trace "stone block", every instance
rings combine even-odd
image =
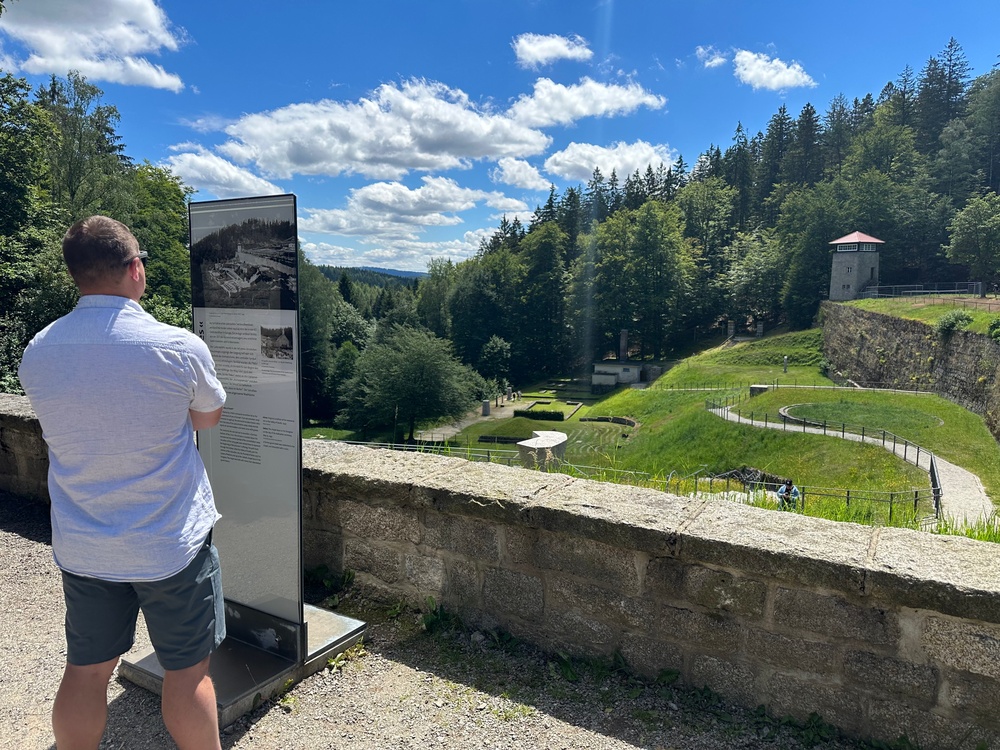
[[[688,681],[696,688],[708,686],[727,699],[745,706],[754,706],[759,704],[755,673],[750,666],[733,661],[712,656],[697,656],[692,659]]]
[[[387,584],[395,584],[401,580],[401,553],[394,547],[363,539],[350,538],[343,541],[344,554],[344,568],[368,574]]]
[[[502,527],[501,532],[503,539],[502,545],[504,562],[510,565],[519,566],[533,566],[535,562],[535,551],[538,547],[540,530],[520,526],[510,525]]]
[[[403,541],[417,544],[421,538],[421,526],[416,512],[411,509],[396,507],[374,507],[344,499],[339,502],[339,515],[343,531],[354,536],[387,541]]]
[[[545,502],[526,509],[524,521],[528,524],[548,531],[592,540],[618,548],[642,550],[652,556],[673,556],[676,552],[680,529],[705,507],[706,501],[679,497],[650,489],[585,480],[576,480],[571,484],[555,488],[545,498]]]
[[[481,606],[481,599],[482,585],[476,564],[457,560],[451,560],[446,564],[444,600],[449,606],[456,607],[464,611]]]
[[[792,669],[819,674],[836,674],[841,662],[841,652],[839,647],[828,642],[806,640],[793,635],[783,635],[755,629],[747,631],[745,650],[747,657],[752,661],[776,666],[788,670]]]
[[[554,641],[562,643],[561,650],[574,655],[582,655],[601,656],[613,654],[621,638],[621,632],[608,626],[603,622],[576,611],[569,611],[552,613],[547,610],[541,624],[543,629],[549,633]]]
[[[303,549],[303,562],[306,569],[325,565],[331,570],[343,570],[344,561],[343,540],[339,532],[331,531],[309,527],[303,527],[302,537]]]
[[[543,533],[539,536],[539,543],[535,550],[535,558],[540,568],[561,571],[590,580],[603,586],[628,594],[637,594],[639,590],[639,580],[636,551],[629,549],[623,549],[587,539],[578,538],[563,534]]]
[[[780,672],[774,672],[766,679],[760,701],[766,705],[770,713],[775,716],[791,716],[802,722],[806,721],[811,713],[818,713],[824,721],[853,733],[860,733],[864,728],[864,702],[856,692],[845,690],[840,682],[829,678],[806,679]]]
[[[683,643],[688,647],[700,652],[733,653],[743,650],[744,630],[734,619],[711,613],[706,613],[633,599],[625,601],[629,627],[648,634],[654,638],[668,642]]]
[[[976,675],[958,672],[949,672],[946,677],[946,703],[963,716],[974,718],[976,724],[1000,729],[1000,685],[994,680]]]
[[[900,631],[897,615],[891,611],[873,606],[853,603],[844,598],[795,589],[777,588],[774,599],[773,621],[776,628],[780,628],[786,632],[803,631],[838,638],[858,640],[873,645],[895,645],[899,639]]]
[[[310,523],[330,531],[340,531],[342,527],[341,509],[344,501],[327,488],[313,484],[309,488],[308,494],[309,500],[309,513],[303,517]],[[303,494],[307,492],[304,487]]]
[[[582,582],[556,575],[547,577],[548,586],[546,598],[546,610],[553,613],[574,611],[619,627],[626,627],[630,622],[634,623],[639,618],[629,618],[625,613],[635,611],[636,605],[620,593],[586,582]]]
[[[978,747],[995,748],[1000,740],[1000,734],[992,727],[975,726],[971,716],[955,716],[912,706],[903,701],[872,699],[869,704],[869,728],[867,734],[886,742],[894,742],[902,736],[907,738],[911,746],[926,750],[973,750]]]
[[[421,597],[432,596],[436,599],[440,599],[445,579],[445,563],[439,558],[420,555],[405,555],[403,563],[406,580],[419,591]]]
[[[470,462],[460,459],[447,459],[435,456],[422,456],[434,460],[434,473],[428,473],[411,487],[411,500],[416,506],[444,512],[453,512],[490,521],[506,523],[524,523],[532,508],[548,502],[549,495],[557,489],[578,481],[566,475],[546,473],[482,462]]]
[[[540,578],[515,571],[499,568],[488,568],[484,574],[483,603],[487,610],[494,612],[504,620],[508,617],[516,617],[527,621],[540,619],[544,610],[543,582]]]
[[[925,620],[921,640],[924,650],[929,658],[941,665],[955,669],[989,677],[995,679],[1000,679],[1000,626],[933,616],[928,616]]]
[[[861,591],[864,585],[868,551],[873,529],[853,524],[845,524],[789,513],[784,513],[732,503],[717,502],[710,504],[685,530],[680,540],[677,557],[683,561],[739,571],[747,577],[764,580],[769,578],[808,588],[828,588],[834,590]]]
[[[723,612],[729,612],[757,619],[763,614],[767,592],[767,585],[756,580],[735,576],[727,572],[692,565],[685,568],[683,583],[683,599],[712,610]]]
[[[657,677],[664,670],[675,670],[684,674],[684,648],[675,643],[670,643],[635,634],[625,636],[620,646],[620,651],[631,669],[637,673],[651,679]]]
[[[478,520],[455,515],[446,515],[428,511],[425,517],[423,544],[433,548],[456,553],[484,562],[495,564],[499,562],[499,545],[496,527],[492,524]]]
[[[882,696],[886,694],[894,694],[911,698],[914,705],[924,704],[929,708],[937,703],[939,671],[935,666],[913,663],[864,651],[851,650],[845,654],[843,668],[845,682],[854,684],[858,690]]]
[[[884,528],[880,530],[866,589],[872,596],[897,606],[936,611],[942,614],[1000,624],[1000,582],[995,574],[1000,567],[1000,545],[954,536],[926,534],[912,530]]]
[[[654,596],[658,598],[673,602],[681,601],[685,598],[684,586],[686,569],[689,565],[673,557],[656,557],[649,560],[647,564],[643,584],[643,593],[648,596]]]

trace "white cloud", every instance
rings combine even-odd
[[[346,266],[369,265],[369,264],[359,260],[359,251],[354,248],[326,243],[307,242],[300,237],[300,245],[308,259],[317,265]]]
[[[438,83],[414,79],[398,84],[383,84],[368,98],[346,103],[329,100],[289,105],[273,111],[247,115],[224,129],[231,139],[219,149],[240,164],[253,162],[262,173],[285,179],[296,174],[331,175],[358,174],[377,179],[399,179],[411,170],[430,171],[470,167],[474,160],[539,154],[552,142],[545,134],[494,111],[473,104],[465,93]]]
[[[178,175],[185,184],[220,198],[229,198],[262,195],[280,194],[285,192],[280,187],[245,170],[195,144],[181,144],[172,148],[179,152],[168,157],[166,163],[174,174]]]
[[[710,45],[708,46],[700,46],[696,47],[695,53],[698,60],[702,63],[705,68],[715,68],[725,64],[727,61],[727,57]]]
[[[662,163],[670,166],[676,158],[666,145],[654,145],[641,140],[630,144],[618,142],[609,148],[592,144],[571,143],[567,148],[550,156],[545,163],[546,171],[569,180],[588,180],[592,177],[595,167],[600,169],[606,179],[614,169],[621,184],[636,171],[644,173],[648,165],[655,170]]]
[[[498,168],[490,173],[491,179],[496,182],[530,190],[549,190],[550,182],[542,177],[537,168],[526,161],[509,157],[498,160]]]
[[[176,51],[184,40],[183,31],[173,28],[163,10],[152,0],[24,0],[6,4],[1,31],[25,47],[25,56],[8,49],[5,56],[13,69],[31,74],[65,74],[67,70],[75,70],[91,80],[180,91],[184,86],[180,77],[149,61],[145,56],[163,51]]]
[[[220,116],[219,115],[209,114],[192,119],[188,118],[181,118],[179,123],[197,132],[206,133],[223,131],[227,127],[236,122],[237,120]]]
[[[816,83],[797,62],[787,63],[778,58],[772,58],[762,53],[753,53],[746,50],[737,50],[734,59],[735,76],[742,82],[751,86],[754,90],[761,89],[777,91],[800,87],[816,87]]]
[[[464,188],[446,177],[423,177],[421,187],[412,189],[398,182],[386,182],[374,183],[351,191],[345,209],[304,209],[300,227],[303,231],[361,237],[378,238],[384,241],[415,241],[427,228],[453,226],[463,223],[459,213],[473,209],[481,202],[499,210],[523,210],[527,207],[523,202],[508,198],[501,193]]]
[[[410,271],[426,271],[430,260],[437,258],[446,258],[459,262],[473,256],[479,248],[481,240],[492,235],[495,229],[484,228],[465,232],[461,237],[442,241],[413,241],[401,240],[386,243],[380,240],[363,241],[363,247],[348,247],[321,242],[302,242],[302,250],[312,262],[321,265],[346,266],[369,266]]]
[[[643,106],[655,109],[662,108],[666,102],[665,98],[647,91],[638,84],[630,83],[626,85],[606,84],[584,77],[579,84],[568,86],[556,83],[546,78],[537,79],[532,95],[522,95],[511,107],[510,114],[519,124],[535,127],[545,127],[555,125],[565,125],[587,116],[610,116],[630,113]]]
[[[512,45],[515,52],[518,66],[526,68],[537,68],[563,59],[584,62],[592,58],[593,52],[589,49],[587,41],[581,37],[576,35],[568,37],[557,35],[543,35],[531,33],[526,33],[515,38]]]

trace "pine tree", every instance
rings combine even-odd
[[[602,222],[609,216],[609,206],[608,189],[600,169],[596,166],[591,179],[588,183],[585,195],[585,206],[589,221],[594,222]]]
[[[823,152],[823,158],[827,173],[835,176],[840,174],[843,163],[847,155],[851,138],[850,115],[846,98],[843,94],[839,94],[831,101],[824,119],[824,126],[821,141]]]
[[[819,116],[811,104],[807,103],[802,109],[799,117],[794,126],[788,152],[782,164],[781,181],[803,185],[813,185],[822,178],[823,172],[822,153],[820,143],[822,134]]]
[[[756,177],[754,202],[759,209],[762,226],[773,226],[777,218],[777,207],[767,202],[780,180],[782,165],[791,141],[793,124],[785,105],[781,105],[777,113],[770,119],[761,147],[761,154]]]
[[[556,199],[556,190],[554,185],[550,185],[549,195],[546,202],[543,207],[537,208],[529,226],[529,232],[541,224],[548,222],[557,220]]]
[[[566,262],[570,264],[579,252],[577,245],[578,239],[585,225],[582,209],[581,193],[578,187],[568,187],[558,202],[556,212],[557,216],[556,220],[560,228],[566,235]]]
[[[615,169],[613,168],[607,184],[607,193],[608,213],[613,214],[622,207],[623,197],[620,189],[619,182]]]
[[[751,158],[747,136],[740,121],[733,137],[734,145],[727,149],[723,157],[723,175],[729,185],[735,189],[734,217],[738,231],[744,231],[749,223],[752,211],[751,204],[753,185],[753,164]]]
[[[907,127],[914,127],[916,119],[916,111],[917,83],[911,66],[907,64],[894,83],[890,84],[890,93],[882,108],[890,124]]]
[[[947,123],[963,114],[970,67],[959,44],[952,38],[940,55],[929,59],[921,76],[917,98],[917,147],[923,154],[934,155],[940,146],[939,139]]]
[[[349,304],[353,304],[354,295],[353,294],[353,285],[345,269],[341,274],[338,283],[338,289],[343,300]]]

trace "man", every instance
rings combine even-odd
[[[778,498],[779,509],[784,509],[789,508],[793,510],[797,508],[797,503],[800,493],[798,489],[793,483],[792,479],[788,478],[777,492]]]
[[[206,471],[194,443],[192,431],[217,425],[226,399],[207,346],[191,332],[157,322],[137,304],[145,289],[145,254],[124,224],[96,215],[73,224],[63,239],[63,257],[81,295],[75,309],[37,334],[25,351],[18,375],[40,422],[49,451],[49,488],[55,562],[62,572],[66,609],[67,665],[53,706],[53,727],[58,750],[97,749],[107,719],[107,687],[120,655],[132,648],[138,609],[142,609],[151,640],[163,669],[162,711],[165,724],[180,750],[220,748],[214,687],[209,676],[209,656],[226,635],[218,555],[209,536],[218,516]]]

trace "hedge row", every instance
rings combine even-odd
[[[566,415],[561,411],[552,411],[528,409],[517,409],[513,412],[515,417],[523,417],[536,420],[555,421],[564,421]]]

